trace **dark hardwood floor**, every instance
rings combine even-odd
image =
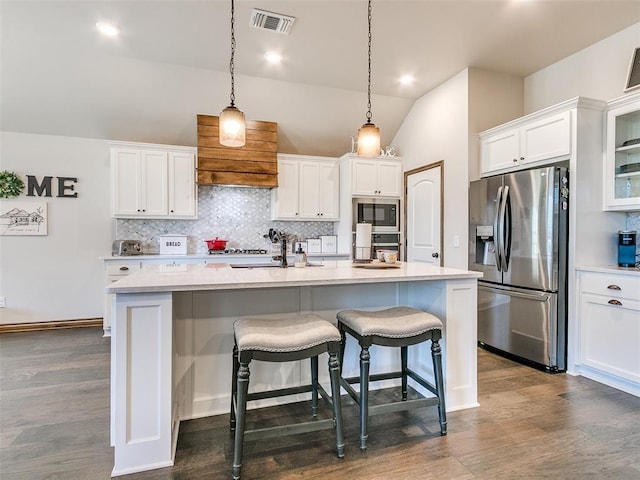
[[[367,452],[358,450],[357,407],[343,396],[347,443],[345,459],[335,458],[332,430],[245,444],[244,479],[493,479],[640,479],[640,399],[581,377],[546,374],[478,349],[479,408],[448,413],[448,436],[440,437],[436,408],[372,417]],[[109,342],[97,327],[66,330],[0,334],[0,479],[5,480],[84,480],[109,478],[113,456],[109,443]],[[182,422],[174,467],[120,477],[124,480],[185,480],[230,478],[232,442],[228,429],[228,414]],[[307,403],[250,411],[250,418],[268,423],[284,421],[292,415],[308,414]],[[386,390],[378,396],[391,395]]]

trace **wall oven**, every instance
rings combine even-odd
[[[372,232],[385,232],[398,233],[400,230],[400,217],[399,200],[389,199],[363,198],[353,198],[353,232],[356,228],[356,224],[361,223],[368,223],[372,225]]]

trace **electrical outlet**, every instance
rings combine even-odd
[[[0,298],[0,308],[6,307],[5,306],[5,298],[6,297],[2,296]]]
[[[458,248],[460,245],[460,239],[459,235],[454,235],[453,240],[453,247],[454,247]]]

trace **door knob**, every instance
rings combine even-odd
[[[434,258],[438,258],[439,256],[439,254],[437,252],[433,252],[435,253],[432,253],[432,257]]]

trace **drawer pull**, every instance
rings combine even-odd
[[[129,267],[125,266],[123,266],[118,270],[123,271],[128,271],[129,269]]]
[[[613,284],[612,284],[608,286],[607,285],[607,289],[616,290],[621,291],[622,290],[620,286]]]
[[[622,304],[619,300],[613,299],[612,299],[608,301],[608,304],[621,306]]]

